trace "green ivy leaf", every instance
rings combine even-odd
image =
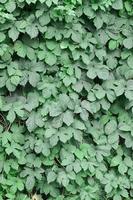
[[[45,26],[46,25],[50,22],[50,18],[48,13],[43,14],[40,18],[39,16],[39,22],[41,26]]]
[[[40,75],[38,73],[34,72],[29,72],[29,83],[34,87],[36,87],[38,82],[39,82],[40,78]]]
[[[118,155],[114,157],[113,158],[111,161],[111,166],[117,166],[121,163],[122,159],[121,156]]]
[[[26,27],[26,31],[28,35],[32,38],[34,38],[38,36],[38,30],[35,24],[31,24],[31,25]]]
[[[51,66],[55,64],[57,60],[56,56],[53,54],[49,52],[49,53],[46,54],[45,62],[49,65]]]
[[[26,184],[25,182],[26,188],[29,192],[30,191],[32,190],[35,184],[35,179],[33,175],[29,175],[26,180]]]
[[[51,171],[47,174],[47,179],[48,183],[54,182],[57,176],[55,172]]]
[[[105,130],[106,134],[110,134],[114,132],[117,128],[117,122],[114,120],[109,121],[106,125],[105,128]]]
[[[123,44],[125,48],[129,49],[133,48],[133,40],[130,36],[129,38],[127,38],[123,40]]]
[[[110,40],[109,43],[109,49],[111,50],[115,50],[117,47],[117,41],[113,40]]]
[[[8,32],[9,37],[14,41],[16,41],[18,39],[19,33],[16,27],[14,25]]]
[[[4,41],[6,37],[4,33],[0,32],[0,43]]]
[[[123,9],[123,1],[121,0],[117,0],[113,3],[112,7],[116,10],[120,10]]]
[[[7,120],[11,123],[15,120],[16,116],[15,112],[13,110],[9,110],[7,117]]]
[[[74,121],[73,117],[73,113],[70,111],[66,111],[63,115],[63,122],[68,126],[70,126],[73,122]]]
[[[8,1],[5,5],[6,8],[8,12],[12,13],[16,8],[16,4],[14,0],[12,1]]]

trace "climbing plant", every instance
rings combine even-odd
[[[12,0],[0,0],[0,200],[133,200],[133,0]]]

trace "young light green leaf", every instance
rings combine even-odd
[[[113,158],[111,161],[111,166],[116,166],[120,165],[120,164],[122,160],[121,156],[118,155],[114,157]]]

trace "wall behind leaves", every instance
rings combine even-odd
[[[65,200],[133,200],[133,0],[0,0],[0,200]]]

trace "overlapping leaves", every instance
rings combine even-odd
[[[133,158],[132,154],[133,146],[133,36],[133,1],[125,0],[91,0],[87,1],[75,0],[66,1],[52,0],[0,0],[0,7],[0,125],[0,200],[8,199],[9,200],[40,200],[44,199],[53,200],[99,200],[103,199],[114,200],[133,200]]]

